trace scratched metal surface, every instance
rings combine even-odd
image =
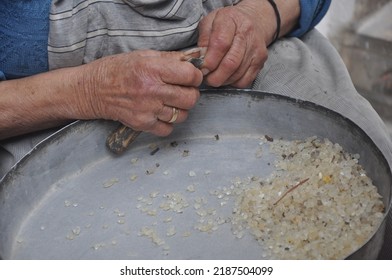
[[[232,200],[224,204],[217,196],[211,195],[210,191],[229,186],[236,177],[267,176],[272,170],[273,154],[263,147],[261,158],[258,154],[260,138],[267,134],[273,137],[288,139],[300,139],[315,135],[327,138],[342,145],[346,151],[360,154],[363,165],[383,196],[385,205],[390,206],[391,190],[391,169],[381,154],[367,136],[350,121],[326,109],[313,104],[266,93],[238,90],[207,90],[202,93],[200,101],[185,123],[177,125],[173,134],[165,138],[144,134],[137,139],[126,153],[119,157],[112,154],[105,148],[106,135],[118,126],[115,122],[105,121],[77,122],[65,128],[40,144],[9,173],[0,184],[0,257],[7,259],[263,259],[263,249],[250,235],[238,240],[231,232],[230,223],[224,222],[212,233],[202,232],[194,228],[200,223],[200,216],[194,208],[195,201],[202,199],[203,210],[216,209],[214,219],[230,217],[233,205]],[[385,226],[385,221],[374,236],[361,248],[347,258],[376,258],[382,245]],[[173,193],[181,193],[190,205],[178,212],[160,210],[160,205]],[[156,235],[153,239],[140,235],[144,228],[144,234],[151,228]]]

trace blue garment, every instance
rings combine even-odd
[[[327,12],[331,3],[331,0],[320,0],[316,1],[312,0],[300,0],[300,4],[301,12],[299,22],[297,28],[291,32],[288,36],[296,37],[300,37],[308,31],[317,25],[325,15]]]
[[[51,0],[0,0],[0,80],[18,78],[48,71],[48,61],[47,48],[49,28],[49,15]]]
[[[0,0],[0,80],[18,78],[33,75],[39,73],[48,71],[48,53],[47,48],[49,29],[49,16],[51,0]],[[300,0],[301,8],[301,13],[297,29],[291,32],[288,36],[300,37],[317,24],[323,17],[326,13],[332,0]]]

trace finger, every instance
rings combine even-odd
[[[184,110],[189,110],[195,106],[200,96],[200,92],[198,88],[166,85],[161,88],[161,96],[162,104],[171,107],[175,107]]]
[[[184,86],[200,86],[203,80],[203,75],[200,70],[196,68],[191,64],[183,60],[184,56],[184,52],[178,52],[174,51],[170,52],[159,51],[149,50],[145,50],[141,51],[135,51],[138,55],[145,58],[147,60],[143,60],[143,68],[145,68],[145,65],[149,65],[150,70],[160,74],[160,78],[163,83],[183,85]]]
[[[252,67],[247,71],[244,74],[244,75],[235,80],[232,81],[234,82],[230,82],[230,85],[237,88],[249,88],[256,78],[258,73],[259,73],[261,68],[260,69],[258,68]]]
[[[173,129],[173,125],[167,122],[162,121],[152,114],[140,114],[136,115],[133,115],[129,120],[131,120],[132,121],[128,122],[128,118],[123,119],[123,118],[119,120],[121,123],[135,130],[136,131],[143,131],[152,133],[159,136],[165,136],[169,134],[170,134]]]
[[[143,57],[158,57],[167,58],[175,60],[180,60],[182,55],[182,52],[178,51],[166,51],[148,50],[135,50],[137,51],[133,51],[133,53],[137,54]]]
[[[237,71],[228,79],[224,85],[231,85],[237,87],[243,88],[248,86],[251,84],[263,67],[266,60],[268,56],[267,50],[259,55],[258,52],[252,50],[252,56],[245,54],[246,59],[243,60],[243,62]]]
[[[163,83],[174,85],[179,85],[183,86],[196,87],[200,86],[203,80],[203,76],[202,72],[190,63],[186,61],[182,61],[169,59],[164,59],[161,61],[157,61],[157,63],[160,63],[160,67],[164,66],[166,68],[162,71],[161,78]]]
[[[172,118],[173,112],[173,107],[180,109],[176,122],[182,122],[187,118],[188,110],[194,107],[200,95],[199,90],[195,88],[177,86],[165,85],[158,88],[157,92],[153,94],[146,94],[146,96],[138,101],[136,106],[132,100],[124,99],[123,102],[117,103],[116,110],[113,114],[115,116],[110,119],[118,120],[127,126],[131,127],[136,130],[145,131],[151,128],[158,119],[167,123]]]
[[[180,123],[186,120],[188,113],[186,110],[179,109],[175,107],[165,106],[163,106],[161,111],[157,116],[158,119],[164,122],[173,123]]]
[[[150,128],[145,130],[145,131],[153,134],[159,136],[168,136],[173,130],[173,124],[161,121],[158,120],[158,121],[153,124]]]
[[[213,11],[213,12],[202,18],[202,19],[199,23],[198,29],[199,33],[198,44],[196,44],[200,47],[207,47],[209,43],[210,35],[212,30],[212,26],[216,12],[217,11]]]
[[[240,77],[244,75],[248,63],[246,60],[246,50],[247,50],[245,38],[238,34],[234,39],[231,47],[222,60],[216,70],[210,72],[206,79],[207,83],[212,86],[217,87],[229,83],[229,78],[235,75]]]
[[[222,60],[230,49],[234,39],[236,30],[236,27],[234,22],[224,17],[220,17],[219,9],[211,26],[211,30],[209,35],[209,39],[207,47],[207,52],[204,59],[203,68],[207,68],[210,72],[217,69]]]

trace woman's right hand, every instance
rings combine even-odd
[[[180,109],[176,122],[182,122],[187,118],[188,112],[196,103],[199,97],[198,87],[201,83],[203,78],[201,71],[188,62],[182,60],[183,54],[179,52],[163,52],[148,50],[142,50],[129,53],[115,55],[103,58],[83,66],[82,92],[78,97],[78,108],[82,119],[106,119],[117,120],[127,126],[139,131],[146,131],[161,136],[165,136],[171,133],[174,125],[168,123],[173,114],[173,107]]]
[[[188,112],[196,103],[199,97],[198,87],[203,79],[201,71],[183,59],[184,54],[180,52],[162,52],[146,50],[110,56],[79,66],[59,69],[24,78],[0,82],[0,140],[31,132],[66,124],[77,119],[104,119],[117,120],[136,130],[150,132],[159,136],[167,136],[173,129],[173,124],[169,123],[173,115],[173,107],[178,108],[179,112],[176,122],[182,122],[187,118]]]

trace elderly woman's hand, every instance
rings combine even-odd
[[[101,59],[86,65],[84,75],[85,95],[80,95],[80,111],[89,112],[87,118],[100,118],[117,120],[130,127],[137,130],[150,132],[160,136],[169,135],[174,127],[169,122],[173,115],[173,107],[180,109],[176,122],[181,122],[186,119],[188,112],[196,103],[199,97],[199,91],[197,87],[201,84],[203,77],[201,71],[194,67],[191,63],[181,60],[182,54],[178,52],[162,52],[146,50],[111,56]]]
[[[173,107],[178,108],[179,112],[176,122],[181,122],[186,119],[188,112],[196,103],[199,97],[198,87],[201,83],[203,78],[202,72],[187,61],[182,61],[183,53],[177,52],[162,52],[147,50],[109,56],[81,66],[64,68],[20,79],[0,82],[0,102],[1,106],[0,115],[0,139],[4,139],[30,132],[65,124],[75,119],[102,119],[117,120],[136,130],[147,131],[160,136],[168,135],[173,129],[173,124],[168,123],[173,115]]]
[[[256,76],[263,66],[268,57],[267,47],[272,41],[276,34],[277,26],[277,18],[272,6],[267,0],[242,0],[236,5],[223,8],[214,11],[203,18],[199,25],[199,35],[198,46],[208,48],[203,66],[203,73],[206,75],[205,79],[208,84],[215,87],[226,85],[230,85],[241,88],[248,87],[254,80]],[[299,0],[284,1],[276,0],[281,14],[282,23],[280,35],[283,35],[288,32],[295,26],[299,13]]]

